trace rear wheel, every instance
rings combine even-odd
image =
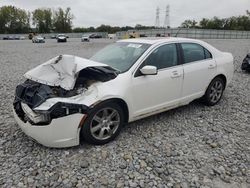
[[[99,145],[107,143],[114,139],[119,133],[121,129],[122,125],[124,121],[124,116],[122,108],[117,104],[116,103],[108,102],[104,102],[106,103],[102,103],[94,108],[89,114],[86,120],[83,125],[81,132],[81,134],[85,141],[91,144],[95,144]]]
[[[212,106],[216,104],[220,101],[224,91],[225,87],[225,83],[223,79],[219,77],[214,78],[208,87],[205,94],[203,98],[204,103],[209,106]]]

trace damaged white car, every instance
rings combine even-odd
[[[122,40],[108,46],[93,56],[90,60],[70,55],[60,55],[29,71],[24,75],[27,80],[23,83],[17,86],[13,105],[14,116],[17,122],[24,132],[38,142],[49,147],[68,147],[78,145],[81,138],[92,144],[104,144],[114,139],[119,133],[124,123],[133,121],[189,103],[194,100],[200,98],[208,105],[214,105],[219,102],[228,83],[232,80],[233,72],[233,58],[231,54],[219,51],[207,43],[197,40],[176,38],[136,39]]]

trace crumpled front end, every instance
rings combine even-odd
[[[67,56],[65,59],[62,55],[46,63],[41,65],[25,74],[27,80],[16,87],[15,98],[13,104],[14,117],[19,125],[26,134],[45,146],[54,147],[67,147],[77,145],[79,144],[79,132],[84,119],[92,108],[88,105],[86,105],[81,101],[88,96],[93,102],[94,96],[98,95],[93,85],[113,79],[117,76],[116,70],[98,63],[91,63],[84,59]],[[47,72],[47,75],[42,74]],[[96,67],[92,65],[98,65]]]
[[[79,91],[77,90],[67,91],[59,87],[53,87],[38,83],[30,80],[26,80],[23,84],[18,85],[16,88],[14,103],[13,102],[14,109],[18,117],[24,122],[28,122],[33,125],[49,125],[53,119],[55,119],[67,116],[78,113],[85,114],[89,109],[88,107],[82,104],[70,103],[58,101],[55,105],[44,111],[39,111],[33,110],[37,107],[44,103],[48,98],[58,97],[65,98],[77,95]]]
[[[77,104],[66,102],[62,102],[59,100],[52,106],[45,110],[35,110],[36,107],[42,106],[45,101],[56,96],[64,97],[76,94],[72,91],[68,92],[61,88],[48,86],[43,84],[40,84],[30,80],[28,80],[22,84],[18,85],[16,89],[15,99],[13,105],[13,110],[15,119],[18,124],[21,128],[27,135],[41,144],[48,147],[67,147],[74,146],[79,144],[79,133],[81,126],[81,120],[84,119],[90,108],[82,104]]]

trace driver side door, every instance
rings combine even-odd
[[[180,101],[183,81],[183,67],[180,63],[178,52],[176,44],[165,44],[160,46],[153,50],[151,54],[146,58],[136,72],[132,80],[132,102],[133,106],[134,118],[136,119],[166,110],[178,106]],[[158,73],[155,75],[143,75],[139,70],[146,65],[149,65],[157,67]]]

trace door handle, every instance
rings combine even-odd
[[[210,64],[208,67],[208,69],[213,69],[217,66],[214,64]]]
[[[181,74],[177,71],[173,71],[171,74],[171,78],[176,78],[181,77]]]

